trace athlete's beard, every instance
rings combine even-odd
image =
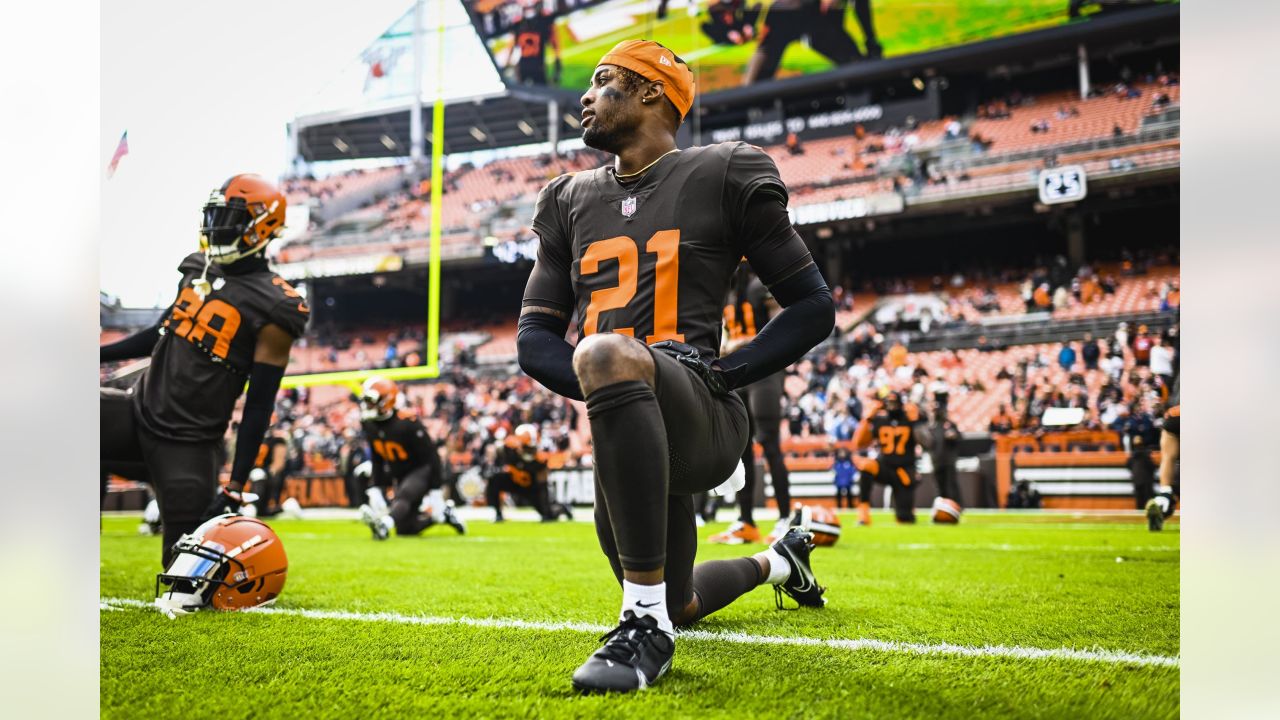
[[[637,122],[635,117],[628,119],[625,106],[622,102],[625,96],[612,88],[606,88],[605,94],[611,101],[602,108],[597,107],[596,114],[592,117],[590,126],[584,129],[583,140],[587,146],[615,155],[627,145],[626,139],[635,134]]]
[[[601,124],[599,116],[595,116],[590,126],[584,130],[582,138],[586,146],[612,154],[617,154],[622,145],[617,133],[612,131],[606,126]]]

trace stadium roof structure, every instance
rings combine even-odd
[[[548,89],[504,88],[492,93],[446,101],[444,149],[446,153],[466,152],[515,146],[549,141],[553,123],[559,140],[580,136],[576,111],[578,94]],[[363,110],[320,114],[297,118],[295,129],[298,155],[307,162],[372,158],[392,158],[408,156],[411,140],[411,100]],[[423,110],[424,123],[429,126],[433,104],[425,104]],[[432,139],[427,126],[425,147],[429,155]]]

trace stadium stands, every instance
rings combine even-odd
[[[982,105],[976,117],[940,119],[870,134],[858,127],[848,135],[804,141],[795,153],[784,144],[767,146],[791,192],[793,207],[895,192],[919,202],[1033,187],[1036,172],[1047,164],[1083,164],[1090,176],[1104,176],[1153,167],[1177,167],[1181,146],[1175,135],[1149,140],[1141,134],[1145,121],[1178,105],[1181,87],[1166,81],[1106,87],[1085,101],[1072,90]],[[446,175],[443,207],[445,248],[479,248],[486,237],[508,239],[528,233],[527,220],[540,187],[559,174],[598,167],[607,156],[586,148],[557,157],[539,156],[499,159],[479,167],[464,165]],[[280,250],[281,262],[368,255],[410,254],[430,228],[429,183],[397,192],[368,194],[368,201],[344,214],[324,213],[325,228],[294,241]],[[329,209],[390,177],[405,186],[400,168],[386,168],[316,181],[288,181],[291,202],[307,199]],[[971,146],[967,152],[947,152],[923,174],[913,174],[900,161],[907,153],[960,143]],[[958,135],[947,136],[948,125],[961,128]],[[347,233],[354,225],[365,232]],[[512,220],[494,220],[506,213]]]

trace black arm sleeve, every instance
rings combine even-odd
[[[252,468],[260,446],[269,426],[275,400],[284,372],[283,367],[262,363],[254,363],[251,369],[247,394],[237,434],[235,453],[230,478],[230,490],[241,490]]]
[[[572,363],[574,348],[563,338],[569,325],[567,320],[543,312],[530,312],[520,316],[518,323],[517,348],[519,365],[524,372],[554,392],[568,398],[580,401],[584,399]]]
[[[121,361],[149,356],[158,342],[160,337],[159,331],[163,320],[161,319],[151,326],[139,332],[115,342],[100,347],[100,363]]]
[[[835,313],[833,299],[825,281],[800,237],[794,231],[784,203],[775,192],[758,189],[747,204],[739,232],[742,251],[757,274],[784,309],[770,320],[753,339],[714,365],[723,372],[730,387],[740,387],[769,376],[795,362],[829,335],[834,327]]]
[[[829,336],[834,325],[835,312],[832,296],[816,265],[811,263],[770,288],[783,310],[766,324],[753,339],[715,364],[724,374],[726,381],[731,388],[741,387],[770,376],[802,358],[811,349]]]

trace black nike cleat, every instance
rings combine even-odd
[[[575,690],[585,693],[629,692],[645,689],[656,681],[670,668],[674,654],[674,639],[658,627],[657,620],[650,616],[638,616],[628,609],[618,627],[600,638],[605,644],[573,673],[572,684]]]
[[[818,608],[825,606],[826,600],[823,596],[826,588],[818,585],[810,564],[810,554],[814,547],[812,534],[798,527],[793,527],[781,538],[772,545],[772,549],[787,559],[791,566],[791,573],[785,581],[774,586],[776,603],[779,609],[785,609],[782,597],[784,593],[803,606]]]

